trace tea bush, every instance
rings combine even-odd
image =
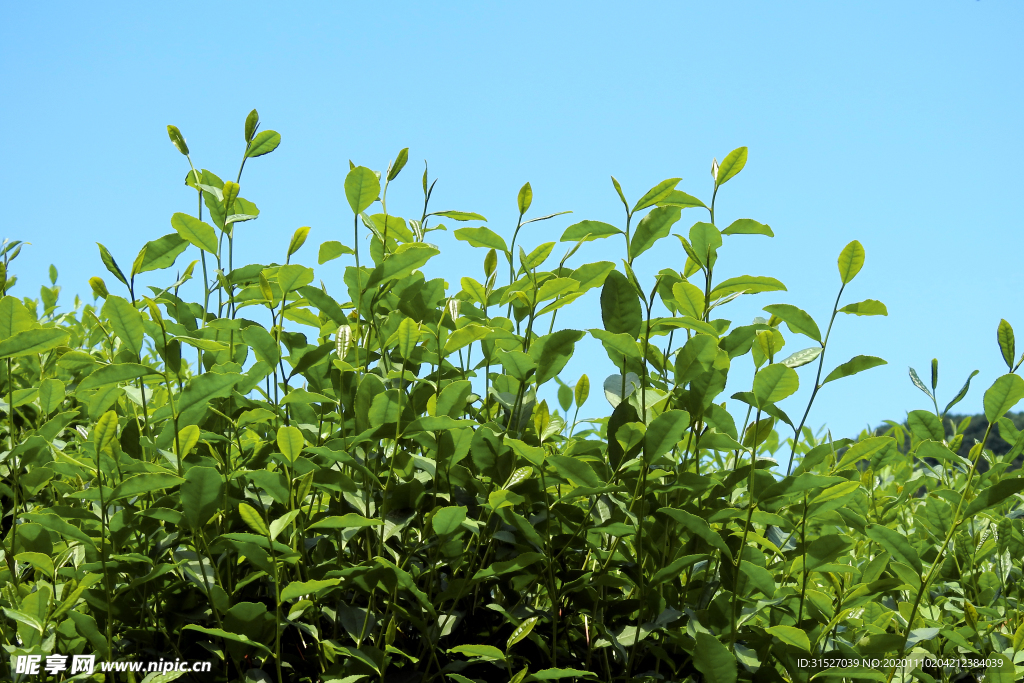
[[[985,433],[964,458],[957,454],[970,419],[948,428],[947,412],[969,392],[970,380],[940,411],[935,361],[929,384],[910,374],[936,407],[855,441],[814,434],[806,425],[815,397],[832,383],[886,362],[871,356],[825,361],[836,317],[887,314],[879,300],[845,300],[865,260],[865,249],[854,240],[838,256],[837,298],[824,328],[800,307],[775,303],[746,326],[719,317],[738,296],[785,290],[775,278],[732,273],[719,258],[729,241],[772,238],[771,227],[748,218],[716,226],[716,195],[744,168],[748,150],[739,147],[714,166],[709,202],[676,189],[680,179],[664,180],[634,202],[611,180],[624,208],[623,223],[576,222],[556,242],[523,248],[519,229],[532,221],[530,184],[517,193],[518,221],[509,243],[470,211],[433,211],[431,178],[422,176],[423,212],[416,220],[388,214],[387,190],[407,165],[405,148],[383,174],[354,164],[343,182],[355,232],[319,245],[318,264],[345,257],[344,279],[316,286],[313,268],[292,262],[310,228],[296,230],[281,263],[234,266],[236,227],[260,213],[240,192],[245,162],[275,150],[279,133],[261,131],[255,110],[245,121],[243,162],[234,182],[194,167],[183,136],[169,126],[197,204],[170,217],[172,232],[147,242],[127,270],[100,244],[108,279],[90,279],[96,302],[60,306],[55,269],[39,299],[16,297],[12,267],[22,244],[4,243],[0,312],[0,375],[3,393],[3,569],[0,573],[3,644],[8,655],[94,653],[102,660],[176,658],[214,661],[212,680],[261,681],[807,681],[820,669],[814,657],[891,657],[833,669],[816,678],[950,680],[960,669],[936,667],[920,658],[987,657],[972,673],[1007,682],[1024,675],[1024,620],[1020,609],[1024,478],[1011,466],[1024,441],[1005,415],[1024,395],[1012,329],[1004,320],[997,341],[1009,370],[984,393]],[[441,250],[427,239],[442,221],[466,223],[453,236],[482,250],[483,278],[463,277],[456,288],[419,270]],[[618,373],[592,384],[585,374],[571,387],[558,376],[585,334],[599,340]],[[589,330],[555,329],[558,309],[599,288],[601,313]],[[622,243],[622,262],[579,263],[580,246],[602,238]],[[680,269],[644,274],[637,259],[678,242]],[[803,383],[812,382],[811,399],[792,418],[781,405]],[[742,362],[756,368],[752,385],[726,389],[729,370]],[[994,425],[1014,445],[1002,456],[985,449]],[[193,276],[202,278],[202,301],[188,301],[180,288]],[[165,274],[161,287],[138,287],[136,277],[153,270]],[[200,256],[173,278],[169,271],[186,251]],[[791,459],[783,473],[772,454]],[[583,408],[606,416],[580,420]],[[727,395],[744,409],[727,411]]]

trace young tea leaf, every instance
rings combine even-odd
[[[841,280],[844,285],[849,283],[859,273],[865,262],[865,252],[863,247],[859,241],[854,240],[847,245],[842,251],[838,259],[838,267]]]
[[[858,355],[849,361],[838,366],[828,374],[821,384],[823,385],[829,382],[856,374],[865,370],[887,364],[887,362],[880,358],[871,356]]]
[[[1013,368],[1015,355],[1015,341],[1012,326],[1003,318],[998,325],[997,334],[997,340],[1002,356],[1008,367],[1012,372]]]
[[[738,174],[744,167],[747,161],[748,151],[748,147],[741,147],[730,152],[720,164],[715,179],[716,187],[719,187]]]

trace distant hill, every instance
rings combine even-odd
[[[965,457],[969,454],[970,448],[977,442],[981,441],[988,426],[988,422],[984,415],[973,415],[969,426],[964,433],[964,438],[958,453]],[[986,447],[998,455],[1006,454],[1012,447],[1015,435],[1001,435],[997,424],[990,435]],[[947,435],[951,435],[954,431],[950,423],[959,424],[967,415],[947,415],[944,424]],[[1024,412],[1019,413],[1008,413],[1006,416],[1018,430],[1024,429]]]
[[[956,426],[967,417],[971,418],[970,424],[965,431],[962,442],[957,454],[968,458],[971,447],[982,440],[989,423],[984,415],[976,415],[948,414],[942,419],[947,438],[952,437]],[[997,457],[1009,453],[1016,438],[1016,434],[1000,434],[1000,425],[996,424],[992,431],[986,444],[986,449],[992,451]],[[1006,416],[1018,431],[1024,430],[1024,412],[1008,413]],[[875,430],[875,434],[882,434],[892,428],[888,425],[883,425]],[[908,435],[906,443],[902,446],[900,450],[908,450],[910,445]],[[1021,466],[1022,458],[1018,457],[1014,463],[1017,467]],[[987,470],[987,464],[983,462],[980,466],[981,471]],[[905,420],[901,425],[906,428]]]

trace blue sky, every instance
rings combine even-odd
[[[241,227],[236,263],[280,261],[293,229],[313,226],[299,260],[314,265],[318,243],[332,238],[351,243],[351,218],[342,187],[349,160],[383,171],[401,147],[410,147],[410,163],[388,194],[391,212],[418,218],[423,158],[438,181],[432,206],[480,212],[508,239],[514,226],[516,192],[528,180],[534,189],[533,216],[569,209],[575,213],[523,230],[527,246],[556,239],[570,223],[584,219],[625,222],[608,176],[617,176],[631,202],[663,178],[682,177],[679,188],[706,199],[711,195],[710,161],[743,144],[751,150],[747,168],[719,192],[718,224],[744,216],[770,224],[777,237],[732,237],[720,256],[721,277],[744,274],[776,276],[789,291],[750,296],[723,309],[722,316],[746,325],[762,306],[784,302],[801,306],[825,326],[839,283],[835,260],[845,243],[857,238],[867,250],[867,263],[843,300],[879,299],[888,305],[889,318],[840,318],[825,370],[857,354],[881,355],[889,365],[823,388],[808,423],[845,436],[931,403],[907,379],[908,364],[926,374],[931,357],[940,358],[940,403],[948,402],[973,368],[981,371],[962,409],[980,413],[982,392],[1005,369],[994,336],[1000,317],[1024,330],[1019,301],[1021,146],[1022,3],[960,0],[892,3],[427,3],[270,5],[236,4],[10,5],[0,28],[0,74],[5,104],[0,110],[5,162],[0,168],[5,237],[31,241],[15,267],[22,297],[37,292],[53,262],[66,293],[88,294],[88,276],[105,275],[94,242],[103,241],[126,268],[144,242],[170,232],[170,214],[194,209],[194,195],[181,184],[187,167],[166,138],[167,123],[182,129],[197,164],[233,178],[243,148],[242,123],[251,107],[284,139],[278,151],[247,164],[241,194],[260,205],[261,219]],[[448,234],[432,233],[445,252],[430,269],[456,286],[461,275],[480,277],[482,256]],[[596,387],[612,368],[598,346],[576,354],[562,376],[571,384],[585,371]],[[637,260],[643,278],[668,265],[681,270],[685,256],[674,239]],[[596,328],[600,323],[596,297],[580,300],[558,323]],[[622,244],[610,241],[584,245],[574,262],[622,258]],[[782,405],[794,417],[801,414],[814,376],[810,365],[800,370],[802,390]],[[732,373],[729,392],[747,390],[751,374],[745,363]],[[317,269],[330,291],[338,291],[339,269]],[[603,414],[608,407],[595,395],[583,413]],[[812,345],[787,332],[787,352]],[[686,210],[677,231],[707,216]]]

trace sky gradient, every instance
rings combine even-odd
[[[789,291],[751,296],[722,309],[722,316],[745,325],[768,303],[792,303],[810,312],[824,330],[840,283],[835,260],[844,245],[857,238],[868,252],[866,266],[844,295],[845,303],[876,298],[888,305],[888,318],[839,318],[825,371],[857,354],[879,355],[890,364],[824,387],[807,424],[828,424],[836,438],[931,405],[906,377],[908,365],[926,375],[931,358],[940,358],[939,407],[954,395],[972,369],[981,370],[960,410],[980,413],[983,390],[1006,369],[995,340],[1001,317],[1022,329],[1020,256],[1021,121],[1022,3],[959,0],[891,3],[637,3],[391,4],[386,8],[319,3],[284,8],[268,4],[74,6],[10,5],[0,26],[0,75],[6,104],[0,110],[5,157],[0,173],[4,237],[31,241],[14,267],[21,297],[36,293],[55,263],[65,295],[89,296],[88,277],[105,274],[94,242],[103,241],[126,269],[144,242],[170,232],[171,213],[195,211],[194,193],[181,184],[188,166],[166,138],[167,123],[181,128],[197,165],[233,179],[243,150],[242,123],[251,107],[284,139],[278,151],[247,163],[241,194],[261,207],[261,219],[240,227],[235,263],[281,261],[294,228],[313,226],[299,261],[315,266],[317,244],[331,238],[351,244],[351,216],[342,188],[349,161],[383,171],[401,147],[410,147],[410,163],[388,193],[391,213],[418,218],[422,204],[420,176],[425,158],[438,181],[431,207],[479,212],[508,240],[515,225],[516,192],[528,180],[534,191],[533,216],[570,209],[573,213],[523,230],[524,247],[556,239],[569,224],[586,218],[623,225],[623,210],[608,177],[615,174],[631,202],[664,178],[683,177],[679,189],[709,200],[711,161],[742,145],[750,148],[747,168],[719,192],[718,226],[744,216],[772,225],[776,237],[731,237],[720,254],[721,278],[744,274],[776,276]],[[457,242],[449,232],[431,234],[444,251],[428,269],[457,288],[460,275],[482,278],[482,253]],[[561,376],[571,385],[585,371],[596,389],[613,368],[594,343],[578,352]],[[636,261],[647,285],[662,267],[682,268],[685,255],[672,237]],[[596,327],[601,321],[593,295],[576,303],[558,325]],[[573,263],[622,258],[622,240],[585,244]],[[813,365],[800,369],[801,391],[781,405],[796,420],[813,384]],[[731,372],[729,393],[748,389],[751,373],[745,360]],[[340,261],[316,272],[340,299]],[[595,390],[583,414],[606,415],[609,408]],[[812,345],[785,330],[787,353]],[[688,208],[675,232],[707,216]]]

